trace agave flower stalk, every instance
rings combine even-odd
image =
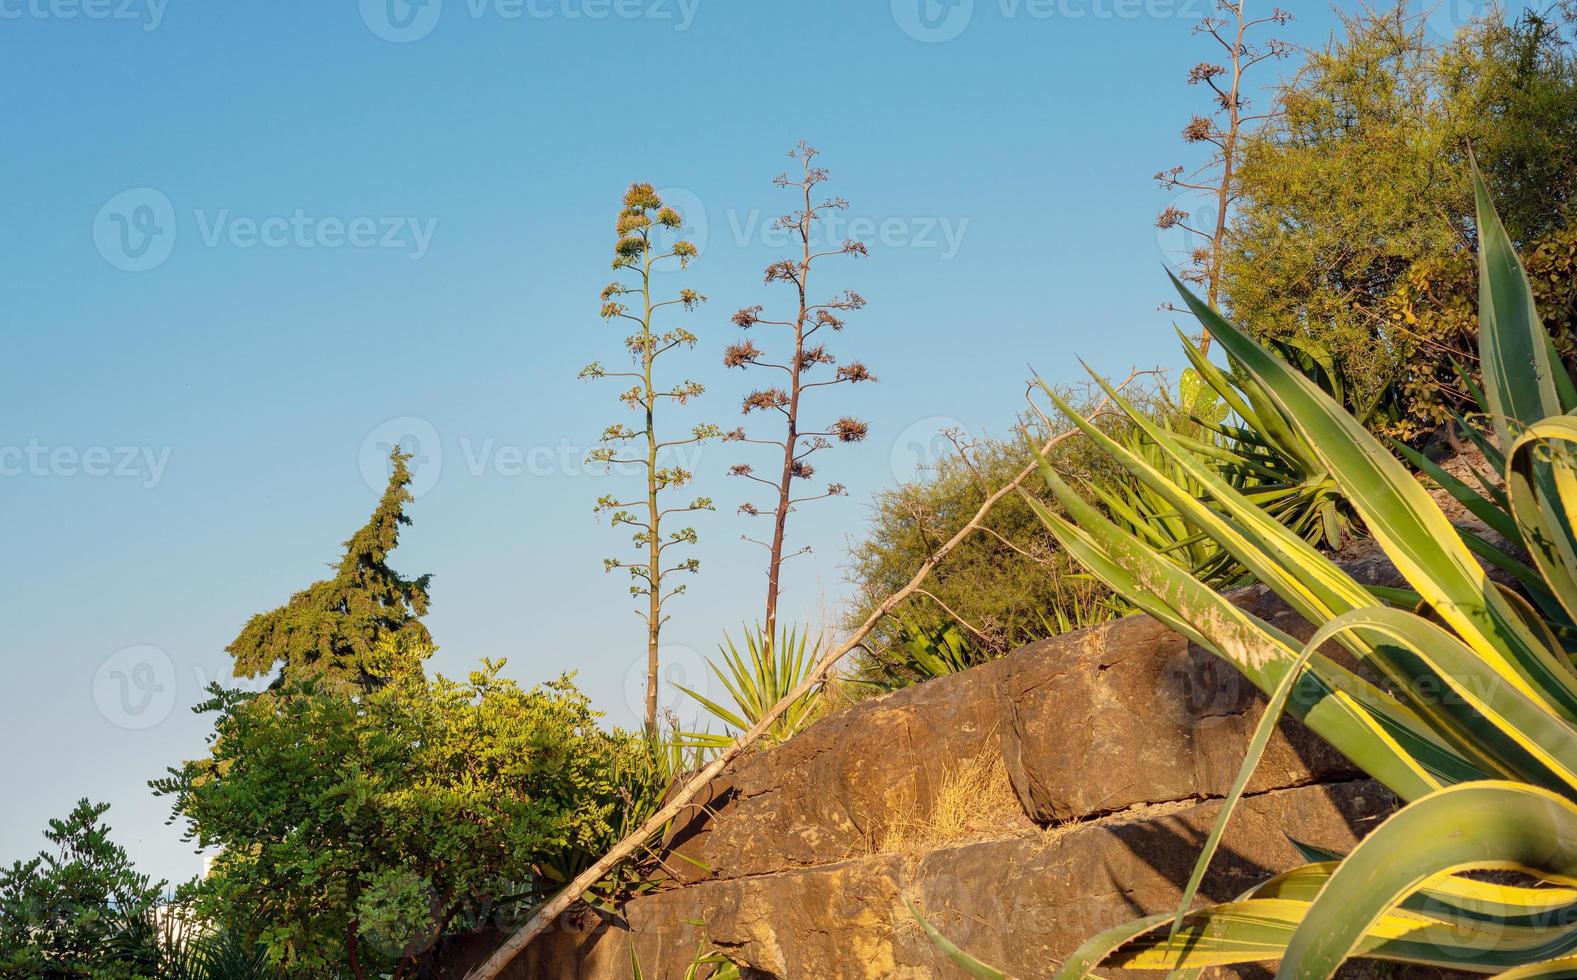
[[[691,312],[706,298],[688,287],[669,300],[653,297],[653,270],[661,263],[674,262],[683,270],[698,253],[694,244],[678,236],[666,247],[657,241],[657,229],[679,232],[683,216],[665,204],[650,184],[636,183],[627,190],[617,224],[614,269],[625,276],[603,289],[601,314],[605,321],[629,320],[637,329],[624,340],[632,365],[629,370],[608,370],[595,361],[580,372],[581,379],[623,379],[632,383],[617,398],[639,418],[638,429],[617,422],[603,431],[599,446],[586,456],[589,462],[638,468],[646,484],[643,498],[608,494],[596,500],[595,513],[611,513],[611,525],[633,527],[632,541],[643,559],[606,558],[604,570],[626,569],[631,577],[630,594],[643,603],[636,613],[645,623],[647,644],[646,731],[656,733],[658,722],[659,648],[667,601],[685,592],[686,584],[667,585],[670,575],[698,572],[699,559],[669,556],[670,549],[698,543],[694,527],[672,528],[672,518],[714,508],[711,499],[699,496],[684,504],[668,505],[667,495],[692,483],[693,472],[677,462],[665,466],[665,458],[722,434],[716,424],[696,424],[687,435],[664,437],[658,430],[659,405],[684,405],[705,393],[703,385],[689,379],[670,385],[657,379],[657,361],[676,349],[694,349],[698,337],[682,327],[660,330],[653,325],[659,310],[675,306]]]
[[[779,413],[784,425],[781,439],[752,437],[741,427],[723,436],[724,440],[772,447],[781,453],[779,470],[770,478],[757,475],[750,464],[736,464],[729,474],[767,486],[774,493],[771,505],[741,504],[739,513],[771,519],[772,530],[766,541],[744,536],[769,550],[763,638],[769,648],[776,636],[782,565],[788,559],[809,551],[808,546],[785,555],[787,517],[798,504],[847,494],[839,482],[826,485],[824,492],[795,497],[796,481],[809,481],[817,473],[810,457],[837,444],[861,443],[869,435],[867,422],[845,415],[828,426],[806,431],[800,423],[804,399],[813,389],[878,380],[860,360],[840,363],[816,337],[821,331],[842,332],[846,313],[864,308],[866,299],[849,289],[820,304],[813,301],[810,288],[813,265],[830,256],[866,256],[864,243],[847,239],[842,245],[818,250],[814,237],[827,211],[848,209],[848,201],[836,197],[813,204],[814,189],[829,178],[828,171],[812,163],[819,152],[802,140],[788,156],[800,165],[799,174],[780,173],[774,185],[794,191],[802,200],[802,205],[775,221],[776,228],[792,230],[800,245],[799,254],[766,267],[766,284],[785,283],[794,288],[798,307],[790,320],[765,319],[763,306],[748,307],[735,313],[732,320],[742,331],[764,326],[788,333],[791,340],[788,356],[774,362],[751,338],[727,347],[724,358],[725,367],[782,372],[782,383],[758,389],[743,399],[743,415]],[[831,368],[831,378],[814,372]]]

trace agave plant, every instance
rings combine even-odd
[[[1162,427],[1172,440],[1263,511],[1317,547],[1337,549],[1355,533],[1360,523],[1306,437],[1286,418],[1264,386],[1229,354],[1230,372],[1216,367],[1184,332],[1177,331],[1192,366],[1183,373],[1178,410]],[[1143,480],[1130,478],[1106,484],[1091,483],[1085,488],[1116,525],[1190,572],[1199,581],[1219,591],[1247,583],[1251,576],[1226,548]],[[1131,426],[1120,439],[1129,454],[1143,458],[1150,468],[1165,474],[1170,484],[1209,504],[1210,497],[1188,468],[1178,464],[1150,434],[1158,419],[1147,413],[1148,426]],[[1346,389],[1330,360],[1281,342],[1276,350],[1303,374],[1340,402]]]
[[[1516,547],[1497,554],[1522,591],[1497,583],[1476,559],[1486,551],[1453,525],[1413,473],[1320,386],[1179,287],[1191,308],[1314,457],[1408,583],[1410,590],[1368,589],[1139,411],[1128,412],[1203,495],[1074,415],[1087,435],[1318,629],[1306,644],[1238,607],[1116,525],[1045,466],[1042,473],[1068,517],[1031,503],[1063,546],[1129,601],[1232,664],[1269,697],[1269,705],[1176,911],[1139,920],[1094,937],[1068,959],[1058,976],[1083,977],[1098,967],[1179,971],[1280,959],[1279,977],[1329,977],[1348,957],[1367,957],[1514,977],[1577,976],[1577,673],[1563,639],[1577,614],[1577,465],[1567,444],[1577,442],[1577,393],[1555,360],[1520,262],[1475,169],[1479,232],[1481,358],[1494,439],[1479,437],[1505,476],[1505,489],[1442,484]],[[1274,727],[1288,711],[1407,803],[1345,856],[1304,851],[1309,863],[1272,879],[1232,902],[1190,912],[1201,879]],[[1321,651],[1334,642],[1384,680],[1374,684]],[[948,954],[977,977],[1001,974],[944,945]],[[1512,884],[1471,874],[1483,870],[1514,871],[1525,879]]]
[[[760,629],[746,632],[746,650],[740,651],[729,637],[720,649],[723,664],[709,663],[711,671],[728,692],[733,705],[729,707],[682,686],[680,690],[700,704],[710,714],[735,733],[686,732],[682,738],[688,745],[723,749],[732,744],[739,733],[747,731],[781,700],[787,696],[816,665],[820,657],[820,641],[811,646],[807,636],[793,629],[783,631],[775,643],[767,644]],[[817,688],[794,703],[771,728],[768,737],[775,742],[787,740],[814,720],[820,708],[821,689]]]

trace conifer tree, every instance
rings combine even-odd
[[[704,393],[704,387],[691,379],[669,386],[657,379],[656,364],[660,357],[678,348],[694,349],[698,337],[680,326],[661,331],[654,325],[658,310],[677,305],[690,312],[706,298],[692,289],[681,289],[675,298],[660,300],[653,296],[653,272],[658,265],[672,259],[683,270],[698,253],[694,244],[677,236],[670,246],[659,243],[660,228],[678,234],[683,216],[663,203],[651,184],[635,183],[627,190],[616,227],[614,270],[630,279],[612,282],[602,291],[602,316],[605,321],[626,320],[637,326],[624,342],[632,363],[631,370],[612,371],[595,362],[581,370],[581,379],[622,378],[633,383],[618,399],[637,415],[639,429],[616,423],[603,430],[600,447],[588,454],[589,462],[637,467],[644,478],[645,495],[605,495],[596,502],[596,513],[611,512],[611,525],[633,527],[632,539],[641,560],[604,559],[605,570],[626,569],[631,577],[630,592],[645,607],[636,609],[646,626],[647,649],[646,728],[656,732],[660,634],[666,620],[665,603],[687,590],[685,584],[666,586],[669,575],[697,572],[699,560],[668,558],[669,549],[698,543],[693,527],[673,528],[667,518],[714,508],[710,499],[699,496],[687,504],[665,506],[666,495],[691,483],[694,474],[680,465],[664,465],[664,456],[722,434],[715,424],[696,425],[688,435],[664,439],[657,426],[659,404],[683,405]]]
[[[414,499],[407,488],[412,479],[407,463],[411,455],[396,449],[391,455],[390,481],[369,521],[348,540],[334,577],[311,585],[271,612],[254,615],[226,650],[235,658],[234,674],[239,677],[258,677],[280,668],[274,687],[289,681],[313,679],[334,686],[369,689],[382,683],[374,664],[374,650],[382,639],[431,645],[431,637],[419,618],[428,611],[430,574],[407,580],[387,565],[388,555],[397,547],[400,527],[411,523],[403,508]]]
[[[823,342],[812,339],[823,329],[839,333],[845,324],[841,314],[862,309],[867,301],[853,290],[846,290],[819,304],[811,300],[810,283],[813,265],[825,257],[840,255],[866,256],[866,247],[860,241],[846,240],[839,246],[818,250],[814,242],[817,227],[828,210],[847,210],[848,202],[840,197],[813,203],[814,188],[829,179],[828,171],[812,163],[819,152],[802,140],[788,155],[801,166],[798,174],[783,173],[773,180],[776,186],[794,191],[803,204],[777,220],[775,227],[792,230],[799,243],[799,255],[770,264],[764,273],[766,284],[788,283],[797,299],[790,319],[775,320],[763,318],[764,307],[759,305],[737,311],[731,319],[743,331],[765,325],[787,335],[785,355],[774,361],[751,338],[726,348],[724,366],[744,369],[761,368],[783,372],[783,383],[756,390],[743,399],[743,414],[778,412],[785,427],[781,438],[752,438],[741,427],[725,435],[723,440],[774,447],[781,455],[781,467],[770,479],[756,475],[751,464],[734,464],[729,473],[771,487],[774,502],[766,509],[747,502],[738,511],[752,517],[770,517],[773,527],[768,541],[744,537],[769,549],[764,641],[769,649],[775,639],[782,564],[788,559],[810,550],[806,547],[785,555],[786,521],[797,504],[847,494],[843,484],[831,483],[821,493],[795,497],[795,482],[813,479],[816,471],[809,458],[833,445],[833,441],[852,444],[866,439],[868,423],[847,415],[820,429],[801,430],[802,400],[812,389],[877,380],[860,360],[839,364]],[[831,376],[816,378],[814,371],[832,367]]]

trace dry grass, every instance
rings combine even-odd
[[[999,756],[991,753],[968,760],[948,764],[930,806],[925,807],[913,802],[906,808],[894,813],[883,828],[870,839],[872,854],[904,853],[936,849],[956,842],[986,837],[1025,826],[1026,818]]]

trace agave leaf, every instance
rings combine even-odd
[[[1304,646],[1297,659],[1278,684],[1256,726],[1238,774],[1224,799],[1181,897],[1179,911],[1173,920],[1168,939],[1174,940],[1210,864],[1235,808],[1260,762],[1271,735],[1277,729],[1297,681],[1325,638],[1317,634],[1315,638]]]
[[[1501,451],[1488,436],[1461,414],[1454,415],[1458,426],[1485,458],[1486,463],[1497,473],[1505,471],[1505,460]],[[1464,375],[1464,380],[1477,404],[1485,404],[1485,397],[1480,389],[1472,383],[1470,378]],[[1479,475],[1475,469],[1475,476]]]
[[[1532,559],[1570,618],[1577,621],[1577,545],[1570,530],[1577,521],[1577,469],[1568,450],[1553,444],[1577,442],[1577,417],[1557,416],[1534,423],[1510,448],[1507,485],[1515,521]],[[1551,455],[1549,462],[1541,462],[1537,454],[1541,448]]]
[[[1247,370],[1260,377],[1289,416],[1297,418],[1330,472],[1403,576],[1465,641],[1501,668],[1506,680],[1570,718],[1577,718],[1577,676],[1570,662],[1550,651],[1498,592],[1426,490],[1408,472],[1364,427],[1310,383],[1198,300],[1174,277],[1178,289],[1217,340],[1237,357]]]
[[[1374,607],[1345,614],[1323,625],[1310,642],[1322,642],[1346,630],[1362,630],[1389,636],[1400,651],[1406,651],[1429,669],[1425,677],[1443,680],[1446,686],[1413,700],[1441,726],[1453,726],[1500,762],[1501,770],[1577,799],[1577,730],[1510,685],[1463,642],[1427,619],[1397,609]]]
[[[742,731],[751,727],[737,714],[716,702],[709,699],[692,690],[681,685],[675,685],[678,689],[698,702],[711,714],[728,724]]]
[[[1233,557],[1286,600],[1303,618],[1316,622],[1371,604],[1370,593],[1296,534],[1255,508],[1203,468],[1189,462],[1186,453],[1177,452],[1178,465],[1203,482],[1233,520],[1229,521],[1180,490],[1170,479],[1102,434],[1074,412],[1069,416],[1111,456],[1189,515],[1189,519],[1212,535]],[[1438,678],[1418,676],[1396,665],[1384,650],[1358,632],[1339,637],[1357,654],[1372,660],[1391,677],[1401,691],[1440,689],[1445,683]],[[1451,740],[1456,756],[1471,763],[1457,773],[1462,779],[1479,778],[1503,771],[1477,749],[1478,737]],[[1166,433],[1137,416],[1134,421],[1166,452],[1174,452]],[[1136,416],[1142,415],[1108,387],[1109,396]],[[1424,740],[1440,741],[1432,734],[1418,733]],[[1068,413],[1072,410],[1059,400],[1059,408]]]
[[[1115,951],[1129,942],[1171,920],[1172,915],[1160,914],[1134,920],[1106,930],[1089,939],[1071,954],[1055,975],[1053,980],[1083,980]]]
[[[1459,970],[1490,973],[1544,960],[1571,950],[1577,938],[1568,930],[1545,927],[1526,928],[1493,921],[1446,920],[1406,909],[1395,909],[1381,914],[1362,929],[1351,955]],[[1106,962],[1114,968],[1153,970],[1174,969],[1179,962],[1192,969],[1253,963],[1276,959],[1306,925],[1315,903],[1282,899],[1256,899],[1226,903],[1190,915],[1176,940],[1169,940],[1162,934],[1141,935],[1112,954]],[[1283,957],[1278,977],[1317,978],[1331,974],[1305,971]]]
[[[1296,658],[1297,643],[1282,632],[1256,619],[1121,532],[1074,493],[1043,463],[1042,474],[1079,525],[1063,520],[1027,493],[1025,498],[1071,556],[1084,563],[1137,606],[1237,666],[1247,679],[1269,693]],[[1462,775],[1469,779],[1483,771],[1440,743],[1424,722],[1389,695],[1324,657],[1317,657],[1305,681],[1299,684],[1293,703],[1293,713],[1347,756],[1406,799],[1413,799]],[[1453,775],[1442,783],[1441,770]]]
[[[1163,429],[1158,426],[1096,375],[1096,381],[1154,444],[1187,476],[1201,485],[1223,508],[1231,523],[1176,487],[1174,481],[1119,445],[1042,385],[1059,409],[1079,426],[1083,433],[1141,480],[1161,494],[1211,536],[1251,572],[1289,602],[1306,619],[1366,603],[1361,588],[1347,575],[1291,530],[1270,517],[1184,449]]]
[[[956,965],[971,977],[981,980],[1010,980],[1007,974],[981,962],[963,951],[939,932],[920,912],[913,903],[906,900],[906,904],[914,918],[934,945]]]
[[[1403,907],[1445,920],[1464,919],[1528,926],[1547,926],[1553,923],[1569,922],[1577,907],[1577,888],[1531,887],[1498,883],[1454,875],[1432,879],[1403,903]],[[1341,856],[1309,848],[1320,860],[1278,875],[1248,891],[1239,899],[1279,898],[1311,903],[1338,866]]]
[[[1328,977],[1357,950],[1373,926],[1422,885],[1441,875],[1472,869],[1515,870],[1568,885],[1577,884],[1577,806],[1548,790],[1514,782],[1486,781],[1448,787],[1407,806],[1366,837],[1340,865],[1304,915],[1285,952],[1278,977]],[[1577,945],[1577,932],[1543,929],[1546,939],[1562,939]],[[1514,952],[1510,936],[1506,936],[1490,949],[1501,956]]]
[[[1572,619],[1561,603],[1549,589],[1544,578],[1535,570],[1473,532],[1464,530],[1460,533],[1464,542],[1474,554],[1515,578],[1534,600],[1544,614],[1554,621],[1566,625],[1572,625]]]
[[[1497,533],[1510,540],[1517,540],[1516,524],[1504,509],[1471,488],[1423,454],[1399,441],[1393,441],[1392,446],[1405,457],[1412,466],[1427,475],[1466,509]]]
[[[1488,407],[1502,447],[1512,444],[1512,422],[1526,426],[1563,413],[1551,366],[1549,334],[1537,312],[1533,293],[1522,264],[1495,208],[1475,160],[1472,169],[1479,235],[1478,263],[1480,290],[1480,358]]]

